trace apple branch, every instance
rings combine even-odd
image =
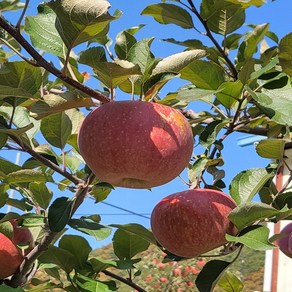
[[[208,21],[202,18],[202,17],[195,6],[193,2],[193,0],[187,0],[188,4],[189,2],[190,7],[187,6],[196,16],[203,26],[206,31],[204,34],[210,39],[225,61],[228,67],[232,74],[232,76],[236,81],[238,78],[238,74],[237,70],[232,62],[227,55],[225,51],[220,45],[214,37],[210,29],[209,28],[207,23]]]
[[[66,75],[51,64],[40,55],[22,35],[17,28],[12,26],[0,15],[0,26],[16,40],[30,55],[34,59],[38,65],[42,67],[55,76],[63,81],[68,84],[103,103],[110,102],[110,99],[104,95],[92,89],[73,79]]]

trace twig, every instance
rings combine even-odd
[[[16,28],[19,32],[20,30],[21,23],[25,15],[27,8],[28,8],[29,0],[26,0],[25,3],[25,4],[20,17],[15,27],[16,27]]]
[[[17,29],[7,23],[7,22],[4,18],[0,16],[0,26],[14,38],[29,54],[33,57],[37,64],[45,69],[63,81],[68,84],[90,96],[98,100],[103,103],[110,102],[110,99],[104,95],[80,83],[65,75],[59,70],[42,57],[21,34]]]
[[[115,279],[135,289],[140,292],[148,292],[133,282],[120,276],[113,273],[107,270],[103,270],[102,273]]]

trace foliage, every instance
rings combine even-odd
[[[111,23],[123,16],[120,10],[110,13],[110,3],[106,1],[57,0],[39,4],[37,15],[28,15],[28,2],[6,1],[0,2],[0,148],[3,153],[0,158],[0,206],[13,206],[18,212],[0,213],[0,225],[16,217],[21,225],[31,229],[36,245],[26,256],[26,260],[16,274],[2,282],[1,291],[26,291],[27,284],[35,286],[31,291],[60,288],[65,291],[115,291],[121,282],[139,291],[148,291],[141,287],[144,283],[135,280],[139,273],[144,277],[149,266],[141,266],[140,253],[155,245],[166,253],[165,261],[177,260],[176,266],[180,266],[180,258],[170,254],[159,245],[149,230],[137,224],[104,226],[97,214],[76,218],[72,217],[88,195],[100,203],[114,190],[114,186],[98,181],[85,164],[78,151],[77,134],[85,115],[96,106],[116,99],[119,92],[126,94],[131,98],[155,102],[174,107],[180,110],[190,122],[198,149],[188,165],[188,187],[225,188],[223,150],[226,137],[235,132],[258,134],[269,138],[255,146],[259,156],[273,160],[267,167],[248,169],[236,175],[229,186],[230,194],[239,206],[228,217],[237,226],[239,233],[235,237],[227,236],[229,243],[217,253],[223,257],[208,261],[197,278],[196,284],[203,291],[210,291],[217,285],[228,292],[227,283],[231,283],[233,291],[241,291],[242,284],[235,274],[224,271],[237,263],[244,245],[256,250],[263,250],[276,247],[269,240],[269,233],[263,222],[275,222],[291,217],[289,184],[292,176],[285,159],[285,150],[291,147],[292,110],[291,75],[292,70],[291,55],[292,38],[289,32],[280,40],[276,33],[271,31],[268,23],[243,26],[250,6],[273,5],[263,0],[201,0],[199,6],[191,0],[163,1],[149,5],[141,11],[141,17],[152,17],[158,26],[173,25],[189,33],[190,39],[164,39],[165,45],[175,44],[182,47],[181,52],[162,58],[156,56],[151,47],[154,38],[137,39],[136,34],[144,25],[121,30],[113,41],[109,36]],[[113,232],[113,256],[106,260],[90,257],[91,248],[81,234],[87,234],[99,240],[107,237]],[[291,177],[279,190],[274,183],[275,175],[282,166],[287,167]],[[20,166],[8,160],[6,153],[25,152],[26,161]],[[162,95],[162,88],[175,78],[180,78],[184,85]],[[38,267],[59,282],[32,278]],[[197,113],[188,107],[198,101],[206,103],[206,110]],[[167,276],[159,281],[164,285],[176,285],[181,280]],[[66,233],[68,226],[80,232],[78,236]],[[100,81],[94,88],[86,85],[92,79]],[[12,199],[8,195],[9,190],[17,191],[18,197]],[[263,202],[252,202],[257,193]],[[9,13],[19,11],[17,21]],[[192,39],[193,31],[199,32],[198,39]],[[269,48],[265,39],[270,39],[273,45]],[[231,254],[228,259],[223,258],[225,253]],[[121,271],[126,271],[126,276],[120,276]]]

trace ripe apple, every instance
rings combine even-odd
[[[285,237],[281,237],[278,241],[278,245],[280,250],[287,256],[291,258],[292,258],[292,223],[290,223],[284,227],[279,234],[286,235]]]
[[[0,278],[1,280],[6,278],[12,275],[16,272],[23,260],[24,259],[21,253],[21,251],[8,237],[1,233],[0,234]]]
[[[190,258],[196,257],[226,243],[225,234],[235,235],[237,231],[235,227],[227,217],[230,211],[236,207],[236,204],[231,197],[219,191],[211,189],[193,189],[170,195],[161,200],[155,207],[151,215],[151,225],[154,236],[161,245],[172,253],[181,257]]]
[[[103,105],[95,109],[85,118],[79,131],[78,140],[79,149],[82,156],[89,167],[100,181],[104,181],[116,186],[131,188],[150,188],[164,184],[175,178],[187,165],[191,156],[193,148],[193,137],[191,128],[185,117],[177,110],[167,106],[156,103],[141,101],[115,101]]]

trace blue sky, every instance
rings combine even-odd
[[[146,1],[128,0],[124,1],[116,0],[109,1],[112,5],[111,12],[120,8],[123,12],[123,16],[118,20],[112,23],[110,34],[112,38],[120,31],[141,24],[147,25],[135,35],[139,40],[145,38],[155,36],[155,40],[152,45],[152,49],[156,57],[164,57],[182,51],[184,47],[161,42],[160,39],[173,37],[179,40],[183,40],[193,38],[199,38],[203,41],[209,43],[207,39],[202,38],[195,30],[185,30],[172,25],[161,25],[156,22],[149,16],[141,16],[140,13],[146,5],[160,2],[158,1]],[[175,192],[182,191],[188,189],[180,179],[176,179],[171,182],[163,186],[157,187],[151,191],[145,190],[135,190],[118,188],[112,192],[105,202],[127,209],[131,210],[137,213],[150,214],[152,209],[159,200],[164,197]],[[241,147],[237,145],[237,139],[243,137],[245,134],[235,133],[225,140],[223,153],[225,164],[224,168],[226,172],[225,182],[227,186],[235,175],[239,172],[246,169],[254,167],[264,167],[270,162],[266,159],[263,159],[257,156],[253,146]],[[270,30],[276,32],[280,38],[292,30],[291,12],[292,10],[292,1],[277,0],[273,2],[270,1],[261,8],[251,8],[247,10],[246,24],[260,24],[270,22]],[[139,223],[149,228],[149,219],[133,215],[103,204],[94,204],[92,199],[87,199],[75,214],[78,215],[102,214],[102,224],[108,224]],[[179,86],[179,82],[175,81],[170,83],[162,92],[161,97],[168,91],[174,91]],[[93,248],[97,248],[109,242],[109,240],[98,242],[88,236],[88,239]],[[194,102],[190,104],[189,109],[202,109],[202,105]],[[35,6],[29,10],[29,15],[36,14]],[[131,98],[121,93],[118,99],[124,99]],[[31,1],[31,5],[42,2],[40,1]],[[88,84],[94,87],[97,85],[92,82]],[[119,213],[124,215],[106,215]],[[15,157],[11,155],[11,160],[14,161]],[[209,110],[209,106],[205,105],[205,109]],[[25,161],[23,156],[21,162]],[[272,42],[268,41],[271,46]],[[61,193],[62,196],[67,194]]]

